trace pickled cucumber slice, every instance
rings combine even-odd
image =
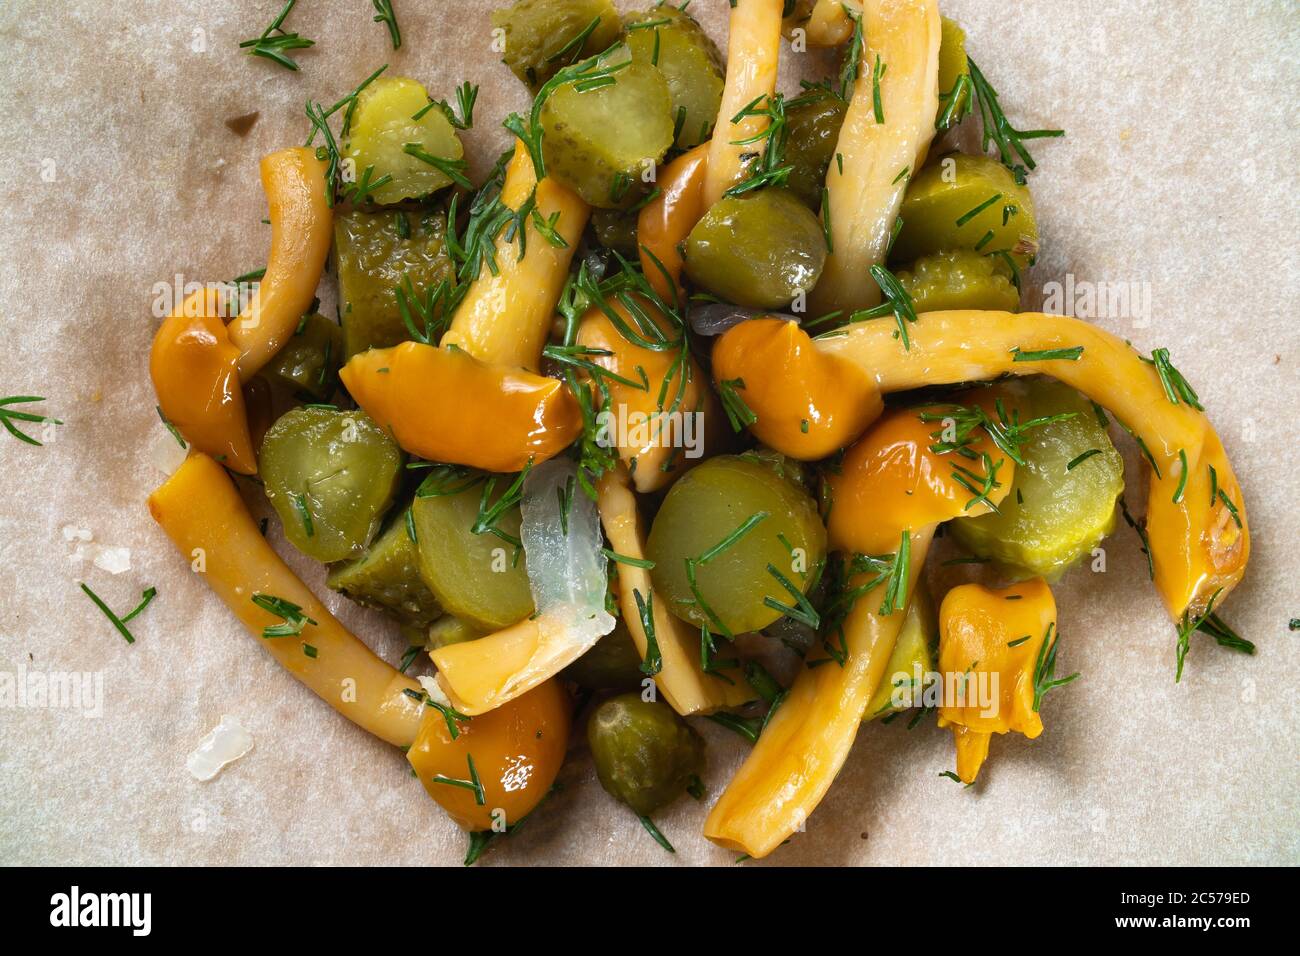
[[[449,614],[445,614],[428,627],[426,637],[426,645],[431,650],[476,639],[483,636],[483,632],[474,628],[456,616]]]
[[[441,607],[420,576],[418,566],[418,552],[405,520],[406,508],[400,513],[376,539],[361,557],[332,568],[326,582],[328,586],[364,606],[380,609],[402,622],[417,626],[427,626],[441,615]]]
[[[782,309],[800,293],[810,291],[822,273],[827,253],[824,234],[818,218],[790,191],[775,187],[767,187],[732,197],[724,197],[705,214],[689,234],[684,246],[686,272],[692,281],[731,303],[757,309]]]
[[[786,110],[788,137],[784,163],[793,167],[786,185],[811,209],[820,209],[823,189],[830,164],[835,156],[837,142],[847,106],[845,102],[828,91],[816,87],[788,104]]]
[[[785,613],[777,604],[806,613],[805,596],[818,579],[826,548],[826,534],[812,498],[764,463],[735,456],[718,456],[695,467],[673,485],[654,520],[648,540],[648,557],[656,563],[651,573],[656,601],[663,601],[674,614],[697,627],[707,625],[717,633],[735,634],[763,629]]]
[[[611,209],[594,209],[589,220],[597,240],[604,247],[618,251],[628,258],[635,258],[638,254],[637,229],[637,215],[635,211]]]
[[[903,224],[890,252],[891,261],[908,262],[945,249],[968,249],[987,254],[1004,251],[1015,259],[1020,269],[1031,265],[1038,252],[1038,233],[1033,202],[1028,187],[1017,183],[1014,174],[999,162],[988,157],[950,153],[922,169],[910,182],[899,213]]]
[[[445,246],[445,214],[428,211],[351,211],[336,213],[334,259],[338,285],[344,359],[371,348],[386,348],[412,338],[403,320],[396,291],[400,284],[410,299],[424,302],[427,293],[452,275],[452,265]]]
[[[430,107],[430,99],[424,86],[410,78],[382,76],[374,80],[359,94],[342,150],[344,159],[351,162],[345,172],[345,194],[348,180],[378,182],[386,176],[391,179],[366,194],[371,202],[386,204],[426,196],[451,184],[454,180],[453,172],[463,168],[463,148],[455,129],[441,110]]]
[[[494,11],[491,20],[493,27],[502,32],[505,45],[503,61],[518,78],[534,93],[560,69],[604,50],[618,39],[622,31],[621,21],[611,0],[517,0],[507,8]]]
[[[1010,268],[1004,260],[968,250],[951,250],[919,258],[909,269],[897,271],[898,280],[912,297],[917,312],[975,309],[982,310],[1017,311],[1021,294],[1013,282]]]
[[[676,130],[675,145],[682,149],[692,148],[708,139],[720,106],[724,82],[723,60],[716,45],[692,16],[673,6],[665,4],[628,16],[624,21],[627,32],[627,42],[634,60],[657,68],[666,80],[671,97],[672,114]]]
[[[470,627],[486,634],[526,619],[534,610],[523,551],[510,541],[488,531],[476,533],[472,530],[479,516],[483,482],[461,483],[454,484],[455,492],[421,497],[418,491],[412,506],[421,575],[444,609]],[[520,510],[517,505],[507,510],[494,526],[503,534],[518,541],[520,525]],[[488,504],[494,504],[507,483],[498,478],[497,490]]]
[[[317,313],[306,315],[296,331],[266,369],[266,373],[283,384],[318,401],[326,401],[333,393],[338,383],[338,371],[344,357],[343,333],[338,324]]]
[[[674,141],[674,125],[671,95],[663,74],[648,64],[634,62],[614,74],[614,83],[585,90],[580,82],[562,84],[545,100],[539,116],[543,132],[543,155],[548,174],[574,190],[593,207],[624,208],[634,204],[647,189],[642,173],[653,170]],[[615,51],[607,62],[614,65],[628,57]]]
[[[286,413],[268,430],[261,447],[259,466],[266,495],[282,521],[287,539],[300,551],[323,562],[339,561],[362,554],[375,534],[397,488],[403,458],[397,444],[363,412],[301,406]]]
[[[1018,408],[1021,421],[1073,411],[1075,417],[1032,429],[1020,452],[1027,464],[1016,467],[1013,483],[998,513],[956,519],[949,525],[955,539],[973,554],[997,561],[1016,577],[1042,576],[1052,581],[1092,549],[1114,529],[1116,501],[1123,492],[1123,464],[1092,404],[1072,388],[1050,379],[1036,378],[1018,384],[1019,395],[1008,406]]]
[[[938,629],[934,605],[923,579],[918,583],[879,686],[865,710],[866,719],[871,720],[897,710],[907,709],[894,704],[893,695],[896,688],[912,692],[912,706],[919,704],[922,687],[914,683],[918,672],[923,676],[935,670],[935,650],[938,645]]]

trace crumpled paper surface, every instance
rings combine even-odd
[[[466,840],[413,780],[400,753],[351,726],[280,669],[190,571],[146,514],[144,498],[161,477],[150,461],[162,431],[147,373],[155,281],[227,278],[263,266],[268,240],[256,167],[261,154],[306,138],[305,99],[333,102],[383,61],[445,96],[464,78],[483,84],[467,149],[479,175],[507,143],[498,122],[527,96],[490,49],[489,1],[395,0],[405,43],[396,54],[368,2],[299,2],[286,26],[316,40],[297,74],[239,54],[237,42],[259,34],[280,9],[280,0],[193,0],[175,3],[12,0],[0,7],[0,209],[0,392],[47,396],[46,410],[65,420],[42,449],[0,437],[0,674],[90,673],[102,688],[99,717],[57,707],[0,706],[0,864],[460,864]],[[1300,655],[1287,621],[1300,615],[1297,414],[1296,115],[1300,19],[1290,2],[1084,2],[947,0],[942,9],[966,26],[971,51],[1021,127],[1063,126],[1068,138],[1032,144],[1041,166],[1032,179],[1045,253],[1027,281],[1031,309],[1050,280],[1135,281],[1150,288],[1150,320],[1108,316],[1096,321],[1147,350],[1164,345],[1201,395],[1243,482],[1254,535],[1252,567],[1223,613],[1260,651],[1248,659],[1196,637],[1182,684],[1173,683],[1175,635],[1147,579],[1134,534],[1121,523],[1106,544],[1105,574],[1076,567],[1057,589],[1062,633],[1059,672],[1084,676],[1048,697],[1041,739],[998,738],[979,785],[968,790],[938,775],[954,765],[948,731],[868,725],[835,785],[802,834],[770,859],[783,864],[1171,864],[1300,863],[1297,744]],[[577,743],[557,794],[518,837],[490,851],[482,864],[730,864],[734,858],[699,835],[707,807],[685,798],[658,816],[678,853],[658,849],[630,813],[605,796]],[[225,713],[237,716],[256,738],[254,750],[207,784],[190,778],[184,758]],[[160,595],[131,626],[138,641],[129,647],[76,586],[82,579],[124,614],[151,584]],[[716,797],[744,754],[739,737],[700,721],[710,745],[709,802]],[[393,661],[402,647],[391,626],[328,595],[331,607]],[[110,575],[63,528],[91,530],[94,545],[130,548],[130,571]],[[690,6],[717,38],[725,37],[725,1],[697,0]],[[794,54],[782,63],[786,81],[827,70],[827,58]],[[224,121],[256,110],[261,117],[243,138]],[[290,558],[322,593],[322,571]]]

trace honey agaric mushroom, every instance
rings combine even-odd
[[[936,0],[869,0],[863,7],[861,26],[865,37],[858,77],[836,145],[837,161],[829,165],[826,182],[831,243],[821,278],[809,297],[812,314],[866,309],[878,305],[880,292],[870,270],[883,262],[908,179],[906,171],[917,168],[935,133],[933,118],[938,106],[938,60],[941,26]]]
[[[238,384],[249,381],[287,341],[312,303],[331,241],[332,212],[327,203],[326,167],[310,149],[294,148],[269,153],[261,162],[261,178],[268,201],[272,238],[267,268],[252,302],[228,326],[221,323],[222,303],[214,292],[195,293],[162,323],[153,341],[150,368],[161,412],[198,451],[218,457],[232,470],[252,475],[257,468]]]
[[[1046,690],[1077,677],[1054,678],[1057,613],[1051,590],[1043,579],[1037,578],[997,590],[975,583],[958,586],[945,595],[939,614],[940,632],[939,673],[961,678],[952,688],[944,686],[944,698],[938,709],[938,726],[952,728],[956,747],[956,773],[963,783],[972,784],[987,756],[992,735],[1016,731],[1033,740],[1044,730],[1038,710]],[[995,700],[980,696],[996,693]]]
[[[551,177],[537,181],[533,163],[523,143],[517,141],[499,199],[516,212],[534,197],[534,214],[544,222],[553,222],[554,233],[564,244],[558,246],[538,229],[532,214],[524,218],[522,255],[519,235],[507,228],[495,239],[495,271],[484,265],[456,310],[455,315],[441,343],[444,347],[455,345],[487,364],[539,371],[542,353],[552,328],[556,307],[568,273],[569,265],[587,221],[590,209],[577,195]]]
[[[955,516],[980,514],[1003,499],[1010,489],[1015,466],[985,435],[972,442],[970,451],[983,459],[989,483],[977,501],[954,467],[953,456],[933,451],[935,425],[923,421],[915,408],[887,412],[845,455],[839,474],[831,476],[830,545],[850,562],[849,596],[852,603],[841,625],[823,638],[827,664],[802,670],[779,707],[772,712],[759,740],[705,821],[704,835],[723,846],[763,858],[802,827],[825,793],[847,757],[866,708],[880,684],[936,527]],[[874,556],[856,569],[853,557]]]
[[[245,626],[290,673],[339,712],[375,736],[397,746],[407,746],[415,739],[424,710],[419,684],[376,656],[340,623],[272,549],[249,514],[229,475],[206,454],[193,454],[148,498],[149,513],[217,596],[221,598]],[[299,637],[263,637],[264,629],[286,622],[252,600],[259,593],[296,605],[306,620]],[[315,648],[315,657],[304,652],[303,644]]]
[[[711,355],[714,382],[744,382],[739,394],[756,419],[749,427],[751,432],[766,445],[792,458],[811,461],[825,458],[854,441],[881,413],[884,404],[872,378],[857,365],[819,350],[813,340],[793,321],[771,318],[758,318],[739,323],[718,338]]]
[[[833,47],[848,42],[854,31],[854,18],[861,16],[861,4],[855,0],[817,0],[804,27],[808,45],[812,47]]]
[[[707,173],[709,143],[704,143],[685,153],[666,165],[658,174],[659,194],[638,212],[637,233],[642,270],[647,280],[657,293],[672,304],[681,306],[680,282],[684,264],[680,246],[707,210],[704,200],[704,185]]]
[[[775,93],[782,24],[783,0],[733,0],[730,14],[726,77],[717,119],[708,149],[707,166],[703,192],[703,205],[706,210],[717,202],[726,190],[738,184],[745,176],[745,156],[756,151],[754,137],[760,136],[769,124],[768,116],[750,115],[733,122],[739,114]]]
[[[486,363],[457,348],[441,348],[418,342],[408,342],[386,349],[373,349],[356,354],[340,372],[341,380],[359,406],[405,450],[428,460],[465,465],[497,472],[519,472],[531,461],[537,464],[557,454],[574,441],[582,427],[580,408],[567,386],[562,381],[538,375],[517,366],[497,366]]]
[[[824,352],[851,360],[873,377],[882,393],[1012,375],[1046,374],[1067,383],[1113,414],[1137,439],[1152,470],[1145,529],[1154,583],[1171,617],[1183,628],[1223,600],[1244,574],[1250,551],[1247,511],[1239,484],[1218,437],[1190,388],[1159,349],[1155,360],[1146,360],[1126,342],[1087,322],[1055,315],[982,311],[927,312],[908,325],[910,347],[905,349],[898,339],[895,319],[870,319],[818,337],[817,344]]]
[[[483,718],[467,720],[436,700],[428,704],[420,684],[381,659],[341,624],[274,552],[253,520],[227,473],[207,454],[193,454],[149,498],[149,511],[181,553],[256,638],[291,674],[347,718],[384,741],[407,750],[408,759],[428,792],[464,830],[487,831],[499,822],[492,815],[503,810],[507,824],[521,820],[548,793],[562,763],[568,737],[570,701],[556,681],[548,681]],[[268,604],[294,614],[296,622],[284,636],[269,636],[264,629],[290,623],[266,608]],[[270,600],[255,604],[255,594]]]

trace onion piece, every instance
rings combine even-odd
[[[218,725],[205,736],[196,749],[187,757],[186,764],[194,778],[201,781],[211,780],[227,765],[247,754],[253,747],[253,737],[234,716],[223,715]]]

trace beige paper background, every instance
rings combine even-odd
[[[161,430],[147,373],[152,283],[172,277],[222,279],[262,265],[267,241],[256,171],[260,154],[305,138],[304,99],[331,102],[384,61],[444,96],[464,77],[484,84],[467,146],[480,173],[506,141],[498,121],[527,98],[489,48],[488,1],[395,0],[406,43],[396,54],[365,0],[301,0],[288,26],[318,41],[297,74],[237,54],[237,41],[260,33],[280,1],[9,0],[0,12],[0,393],[39,393],[66,423],[41,450],[0,438],[0,670],[102,672],[103,717],[46,709],[0,710],[0,864],[459,864],[466,841],[410,776],[401,755],[348,724],[278,668],[205,589],[149,520],[142,501],[159,478],[148,451]],[[971,49],[1020,126],[1062,125],[1067,139],[1039,144],[1034,189],[1046,253],[1027,281],[1031,291],[1060,276],[1150,283],[1154,311],[1148,328],[1122,318],[1097,321],[1146,350],[1164,344],[1200,392],[1242,479],[1254,533],[1253,565],[1224,613],[1261,651],[1251,660],[1196,639],[1182,685],[1173,684],[1174,637],[1126,526],[1109,541],[1106,574],[1076,568],[1059,587],[1063,672],[1082,671],[1082,680],[1050,697],[1041,739],[999,738],[980,786],[968,791],[936,775],[953,764],[947,732],[870,725],[807,831],[771,859],[784,864],[1300,863],[1296,724],[1300,655],[1286,622],[1300,613],[1297,455],[1297,112],[1300,15],[1289,0],[1084,2],[948,0],[943,9],[966,25]],[[658,817],[679,852],[667,856],[600,789],[587,761],[575,753],[561,776],[564,788],[518,838],[485,857],[486,864],[729,864],[734,857],[699,836],[706,808],[685,798]],[[190,779],[183,758],[224,713],[237,715],[255,735],[256,749],[209,784]],[[99,543],[130,547],[133,569],[117,577],[71,560],[61,527],[90,527]],[[82,577],[122,612],[151,584],[161,591],[126,645],[75,586]],[[710,800],[720,791],[744,752],[739,740],[707,722]],[[332,607],[392,660],[401,652],[389,626],[330,597]],[[691,8],[724,38],[724,0],[695,0]],[[243,140],[222,121],[257,109],[261,119]],[[818,69],[812,57],[791,56],[782,70]],[[294,561],[319,586],[321,572]]]

